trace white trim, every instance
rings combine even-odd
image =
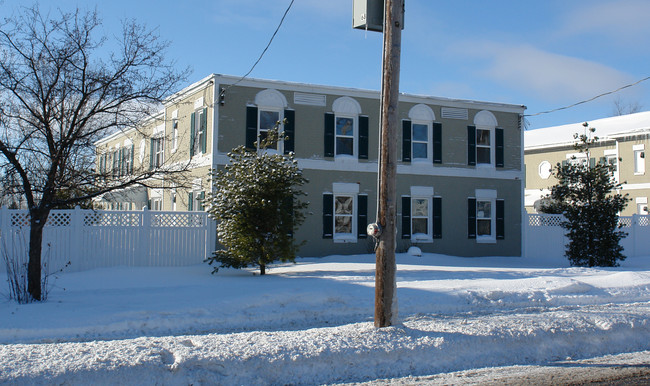
[[[645,148],[645,144],[635,144],[637,145],[633,145],[632,150],[644,150]]]
[[[410,109],[408,115],[411,120],[430,121],[435,121],[435,114],[432,109],[428,106],[424,104],[417,104]]]
[[[482,110],[476,114],[473,121],[476,126],[480,126],[490,128],[495,128],[498,124],[497,120],[493,113],[486,110]]]
[[[360,104],[356,100],[352,98],[347,96],[343,96],[336,99],[333,103],[332,107],[332,111],[337,115],[343,115],[341,116],[350,115],[361,115],[362,111]]]
[[[617,156],[618,154],[617,150],[615,149],[607,149],[605,150],[604,151],[604,155],[605,157],[610,156]]]
[[[478,199],[496,199],[497,197],[497,190],[489,189],[476,189],[475,192],[475,198]]]
[[[333,183],[332,186],[332,190],[333,194],[358,194],[359,192],[359,184],[357,183]]]
[[[540,163],[538,167],[538,174],[540,178],[545,179],[549,179],[552,173],[552,166],[550,162],[546,160],[545,160],[541,162]]]
[[[172,111],[171,116],[172,119],[178,119],[178,109],[176,109]]]
[[[637,197],[635,201],[638,204],[647,204],[648,202],[648,198],[646,197]]]
[[[412,197],[415,196],[424,196],[429,197],[434,195],[434,188],[429,186],[411,186],[410,189],[410,193]]]
[[[288,103],[284,95],[275,89],[265,89],[265,90],[258,92],[255,97],[254,103],[259,107],[265,107],[278,109],[282,109],[288,107]]]
[[[164,123],[154,127],[152,135],[155,136],[163,136],[165,132],[165,125]]]

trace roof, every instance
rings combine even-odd
[[[649,111],[588,121],[589,126],[596,129],[595,134],[602,140],[615,138],[624,135],[630,135],[650,132],[650,111]],[[576,142],[573,135],[577,133],[580,134],[584,133],[584,122],[564,125],[542,128],[524,132],[524,144],[525,150],[571,145]]]

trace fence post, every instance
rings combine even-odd
[[[153,266],[152,255],[152,242],[151,213],[147,207],[143,207],[142,216],[142,227],[141,229],[142,233],[139,238],[139,240],[141,247],[141,256],[145,257],[145,260],[149,266]]]
[[[74,209],[71,219],[72,235],[71,241],[71,245],[74,249],[74,251],[70,251],[70,262],[75,264],[80,265],[84,255],[83,252],[83,245],[82,224],[83,218],[82,220],[81,209],[77,204]],[[61,262],[64,264],[67,262]],[[86,257],[89,258],[90,256]]]
[[[632,244],[632,257],[636,256],[637,251],[636,242],[636,236],[638,224],[638,214],[634,213],[632,216],[630,229]]]

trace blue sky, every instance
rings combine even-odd
[[[650,76],[650,0],[551,0],[535,2],[497,0],[493,1],[465,0],[446,1],[406,0],[405,28],[402,39],[402,55],[400,91],[407,93],[526,105],[528,114],[559,108],[593,97]],[[131,17],[157,31],[172,43],[167,54],[182,67],[189,66],[193,70],[187,85],[214,72],[238,76],[246,73],[263,50],[291,0],[130,0],[59,0],[41,2],[41,9],[97,8],[104,21],[104,32],[112,36],[119,32],[120,20]],[[296,0],[269,50],[250,77],[379,90],[381,65],[381,34],[351,29],[352,0]],[[571,109],[527,118],[530,129],[592,120],[613,115],[615,99],[624,105],[640,104],[643,110],[650,110],[650,79],[626,90]],[[0,17],[6,17],[19,5],[32,4],[24,0],[0,0]]]

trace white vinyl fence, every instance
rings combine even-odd
[[[74,272],[103,267],[124,266],[180,266],[200,263],[216,249],[216,223],[203,212],[129,211],[77,210],[55,210],[51,212],[44,230],[43,245],[43,261],[48,263],[48,272],[54,272],[64,267],[66,272]],[[27,260],[27,246],[29,238],[29,213],[25,210],[10,210],[3,207],[0,212],[0,271],[5,271],[4,253],[9,253]]]
[[[527,220],[525,224],[525,239],[524,256],[528,258],[543,259],[549,256],[564,256],[565,250],[565,246],[569,241],[565,234],[565,230],[559,225],[563,220],[563,216],[555,214],[527,214]],[[618,219],[623,226],[622,230],[629,234],[620,242],[624,249],[623,253],[626,257],[645,256],[650,255],[650,216],[639,215],[623,216]]]

